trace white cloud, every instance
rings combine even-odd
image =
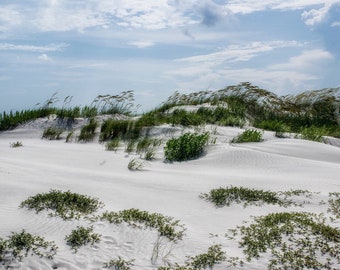
[[[52,59],[46,54],[42,54],[38,56],[38,59],[44,61],[51,61]]]
[[[340,27],[340,21],[336,21],[338,22],[333,22],[331,26],[334,27]]]
[[[300,55],[292,57],[291,57],[287,63],[281,64],[272,65],[270,69],[277,70],[305,70],[318,69],[323,64],[328,62],[329,61],[334,59],[334,58],[330,52],[320,49],[315,49],[313,50],[309,50],[303,51]]]
[[[298,47],[303,45],[296,41],[278,41],[262,42],[258,41],[256,42],[251,42],[244,44],[231,45],[220,51],[209,54],[190,57],[179,59],[175,61],[194,63],[217,65],[226,62],[228,63],[243,62],[247,61],[257,56],[262,53],[274,50],[275,49],[287,47]]]
[[[129,42],[128,44],[139,48],[144,48],[151,47],[155,45],[154,42],[150,41],[131,41],[133,42]]]
[[[330,8],[330,5],[326,5],[319,9],[312,9],[308,11],[304,11],[301,16],[306,25],[312,26],[319,23],[323,22],[326,17]]]
[[[61,51],[65,49],[68,45],[64,43],[58,44],[51,44],[46,46],[26,45],[20,45],[8,43],[0,43],[0,50],[6,50],[25,51],[39,52],[43,53],[46,52]]]

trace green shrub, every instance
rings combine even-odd
[[[205,199],[213,203],[218,207],[225,206],[229,206],[232,202],[240,203],[244,203],[245,205],[250,204],[257,204],[262,202],[270,204],[278,204],[282,205],[286,204],[279,198],[275,192],[259,190],[251,189],[240,187],[236,187],[230,186],[232,187],[213,189],[207,194],[201,194],[200,197]]]
[[[304,128],[301,131],[301,139],[314,141],[318,142],[322,142],[323,140],[322,138],[323,136],[328,134],[328,132],[326,128],[320,127],[310,126],[312,127]]]
[[[101,128],[100,139],[100,141],[104,141],[112,139],[119,137],[123,139],[136,139],[140,136],[141,127],[137,125],[134,121],[126,120],[121,120],[107,119],[103,124]]]
[[[193,133],[186,133],[178,138],[173,138],[167,141],[165,148],[164,146],[165,159],[171,162],[174,161],[183,161],[192,159],[196,158],[202,154],[204,150],[204,146],[208,143],[209,137],[208,133],[201,134]]]
[[[98,123],[94,120],[96,119],[91,118],[89,123],[87,125],[83,126],[78,137],[78,141],[87,142],[93,141],[95,135],[95,131],[97,127]]]
[[[77,229],[73,230],[72,231],[70,235],[66,236],[65,240],[66,240],[68,245],[75,251],[76,253],[81,246],[89,244],[94,245],[94,243],[96,243],[100,241],[100,235],[95,233],[93,233],[93,226],[86,228],[82,226],[77,226]]]
[[[51,127],[48,128],[43,131],[42,139],[43,138],[51,140],[59,140],[61,135],[63,132],[63,130],[57,128]]]
[[[165,236],[170,240],[175,242],[182,239],[185,230],[183,225],[179,224],[179,220],[173,220],[173,217],[168,217],[158,213],[150,213],[136,209],[130,209],[117,212],[106,212],[101,216],[101,220],[106,220],[112,223],[119,224],[123,222],[135,227],[141,227],[145,226],[151,228],[157,229],[161,236]]]
[[[131,139],[126,143],[125,152],[129,154],[130,154],[135,151],[135,149],[137,141],[135,139]]]
[[[181,266],[182,265],[175,264],[175,266],[171,267],[159,267],[158,270],[191,270],[212,269],[217,264],[219,264],[223,262],[227,259],[225,252],[222,251],[221,246],[222,245],[214,245],[210,247],[209,246],[207,253],[205,253],[190,257],[188,257],[188,260],[185,265]],[[230,260],[234,260],[233,258]]]
[[[268,269],[338,269],[339,261],[339,254],[340,232],[339,228],[334,228],[326,224],[323,218],[312,213],[286,212],[281,213],[275,213],[264,216],[254,218],[254,222],[248,226],[238,226],[233,235],[241,234],[240,246],[242,247],[248,261],[260,258],[261,253],[269,254]]]
[[[134,265],[133,262],[135,260],[125,260],[119,256],[117,260],[111,260],[110,262],[106,263],[104,263],[103,268],[108,268],[116,270],[128,270],[132,269],[129,267]]]
[[[232,139],[231,143],[237,143],[254,142],[260,142],[262,139],[262,132],[257,130],[252,129],[248,129],[236,137]]]
[[[332,214],[338,219],[340,218],[340,192],[333,192],[329,194],[329,198],[328,203],[329,205],[328,212]]]
[[[6,265],[10,268],[10,263],[15,260],[21,261],[25,257],[29,255],[34,255],[45,258],[52,259],[56,253],[58,248],[54,242],[50,242],[46,241],[43,237],[33,235],[22,230],[22,232],[18,233],[13,233],[5,240],[0,238],[0,262]]]
[[[56,190],[52,190],[48,193],[43,193],[30,197],[21,203],[20,206],[21,208],[25,207],[29,209],[34,209],[38,213],[44,210],[51,210],[50,216],[60,216],[65,220],[74,218],[79,219],[83,215],[87,215],[91,214],[96,211],[104,204],[97,199],[75,193],[71,193],[70,191],[64,192]]]
[[[208,193],[204,193],[200,194],[200,198],[204,199],[215,204],[216,207],[229,206],[233,203],[241,204],[245,207],[249,205],[262,205],[263,203],[270,204],[276,204],[285,207],[292,205],[297,206],[302,206],[302,203],[299,204],[293,201],[290,197],[297,196],[305,195],[307,197],[311,197],[312,193],[306,190],[299,190],[281,191],[277,192],[260,190],[246,188],[242,187],[238,187],[230,186],[231,187],[223,188],[213,189]]]
[[[119,147],[120,139],[118,136],[117,138],[115,138],[112,140],[106,143],[105,146],[107,151],[117,151],[118,147]]]
[[[66,143],[72,142],[70,141],[72,140],[74,133],[74,131],[70,131],[67,136],[66,139]]]
[[[144,165],[144,163],[140,161],[138,161],[138,160],[134,158],[130,160],[128,164],[128,169],[132,171],[141,170],[143,169]]]

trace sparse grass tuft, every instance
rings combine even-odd
[[[277,192],[260,190],[246,188],[242,187],[238,187],[230,186],[231,187],[223,188],[213,189],[208,193],[201,193],[199,197],[213,203],[217,207],[229,206],[233,203],[241,204],[245,207],[249,205],[255,205],[259,206],[264,203],[269,204],[276,204],[285,207],[292,205],[297,206],[302,206],[299,204],[288,198],[295,196],[299,196],[304,195],[308,197],[312,196],[312,193],[306,190],[293,190],[281,192]]]
[[[179,223],[179,220],[175,220],[171,217],[165,216],[161,214],[157,213],[150,213],[146,211],[142,211],[137,209],[130,209],[117,212],[106,212],[101,216],[101,220],[106,220],[111,223],[119,224],[124,222],[132,226],[137,227],[143,228],[143,226],[156,229],[160,234],[160,236],[165,236],[170,240],[175,242],[182,239],[185,230],[183,225]]]
[[[96,122],[94,118],[91,118],[88,124],[82,127],[82,128],[78,137],[78,141],[84,142],[88,142],[93,141],[95,135],[95,131],[97,127],[98,123]]]
[[[128,169],[132,171],[141,170],[142,170],[144,166],[144,163],[140,161],[138,161],[138,160],[134,158],[130,160],[128,164]]]
[[[109,151],[117,151],[118,148],[120,143],[120,138],[118,137],[116,138],[115,138],[105,144],[106,150]]]
[[[70,191],[64,192],[56,190],[52,190],[48,193],[38,194],[29,198],[21,203],[20,206],[21,208],[25,207],[29,209],[34,209],[38,213],[44,210],[48,210],[53,211],[48,214],[51,216],[59,216],[65,220],[74,218],[78,219],[82,216],[86,216],[93,213],[103,206],[103,203],[97,199],[75,193],[71,193]]]
[[[45,129],[43,133],[42,138],[52,140],[58,140],[62,138],[60,137],[63,132],[63,130],[56,128],[52,127],[48,127],[50,128]]]
[[[23,145],[21,141],[17,141],[17,142],[10,143],[10,147],[12,148],[16,148],[24,146]]]
[[[232,139],[231,143],[238,143],[255,142],[260,142],[262,139],[262,132],[254,129],[248,129],[236,137]]]
[[[225,252],[221,250],[221,245],[214,245],[210,247],[209,246],[207,253],[205,253],[190,257],[188,257],[188,260],[185,265],[180,265],[176,263],[175,266],[169,267],[159,267],[158,270],[194,270],[209,269],[213,269],[214,266],[223,262],[227,259]]]
[[[331,192],[333,193],[329,193],[329,199],[328,201],[329,205],[328,212],[335,216],[336,219],[339,219],[340,217],[340,192]]]
[[[58,249],[54,242],[50,242],[46,241],[43,237],[33,235],[22,230],[22,232],[18,233],[13,233],[5,240],[0,238],[0,263],[2,263],[9,268],[11,263],[16,260],[21,261],[25,257],[29,255],[34,255],[52,260]]]
[[[101,237],[99,234],[93,233],[93,226],[86,228],[82,226],[77,226],[77,229],[73,230],[72,230],[71,234],[65,237],[65,239],[67,243],[74,251],[76,253],[80,247],[89,244],[94,245],[94,243],[98,243],[100,241],[100,237]]]
[[[166,145],[164,148],[164,152],[166,160],[171,162],[176,161],[183,161],[193,159],[198,157],[202,154],[204,150],[204,146],[208,143],[209,137],[208,133],[201,134],[193,133],[186,133],[178,138],[173,138],[167,141]]]
[[[128,270],[132,269],[129,267],[135,265],[133,264],[134,260],[125,260],[119,256],[117,260],[111,260],[110,262],[106,263],[104,263],[103,268],[107,268],[117,270]]]
[[[326,224],[324,219],[320,216],[311,213],[287,212],[275,213],[264,216],[254,218],[254,222],[248,226],[239,226],[234,232],[234,236],[241,234],[240,246],[242,247],[248,261],[255,259],[259,259],[261,254],[270,253],[268,269],[338,269],[340,257],[339,253],[340,233],[339,228],[334,228]]]

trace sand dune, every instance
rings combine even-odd
[[[155,161],[145,163],[144,171],[128,171],[127,164],[134,155],[128,156],[122,148],[115,152],[106,151],[103,145],[96,142],[86,144],[41,140],[41,129],[26,127],[0,133],[0,237],[4,237],[15,231],[22,230],[45,237],[49,241],[54,241],[59,247],[58,253],[52,260],[29,257],[20,262],[13,263],[13,269],[102,269],[103,263],[120,256],[126,259],[135,259],[133,269],[156,269],[168,262],[184,263],[186,256],[192,256],[206,251],[208,247],[220,243],[229,256],[244,256],[237,242],[229,240],[224,236],[226,232],[254,216],[258,216],[280,211],[303,211],[317,213],[327,213],[327,205],[319,203],[327,200],[329,192],[340,192],[340,154],[339,141],[332,139],[332,145],[295,139],[276,139],[271,132],[265,132],[265,141],[260,143],[230,144],[230,139],[242,131],[238,128],[217,127],[217,143],[208,147],[205,155],[196,160],[178,163],[164,163],[161,147]],[[38,193],[47,192],[52,189],[75,192],[99,198],[105,205],[103,210],[116,211],[133,208],[159,213],[178,219],[186,228],[185,238],[176,245],[164,239],[158,239],[156,231],[149,229],[142,230],[130,227],[125,224],[115,225],[102,221],[93,223],[94,230],[102,236],[101,242],[92,246],[81,247],[77,253],[73,253],[63,239],[78,225],[91,225],[90,221],[80,220],[65,221],[57,217],[48,217],[45,212],[38,213],[17,207],[23,200]],[[199,198],[200,194],[219,187],[226,187],[230,185],[277,191],[300,189],[316,192],[303,207],[293,206],[286,208],[273,205],[251,206],[245,208],[236,204],[229,207],[217,208],[213,205]],[[268,263],[265,256],[257,261],[247,262],[244,267],[236,266],[230,269],[264,269]],[[169,131],[167,125],[153,130],[152,134],[159,137],[166,137]],[[155,243],[159,243],[162,248],[159,258],[152,263],[151,259]],[[21,140],[23,147],[11,148],[9,143]],[[213,269],[226,269],[225,264],[218,265]],[[335,226],[339,226],[339,221],[335,221]]]

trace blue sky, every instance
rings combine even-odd
[[[307,90],[340,86],[340,0],[287,0],[283,1],[273,0],[147,0],[0,0],[0,111],[18,110],[32,108],[39,102],[43,103],[57,91],[60,100],[73,95],[72,105],[88,105],[98,94],[114,94],[127,90],[134,90],[136,102],[145,110],[156,107],[176,90],[185,93],[203,90],[215,90],[244,81],[250,82],[280,95],[291,94]]]

